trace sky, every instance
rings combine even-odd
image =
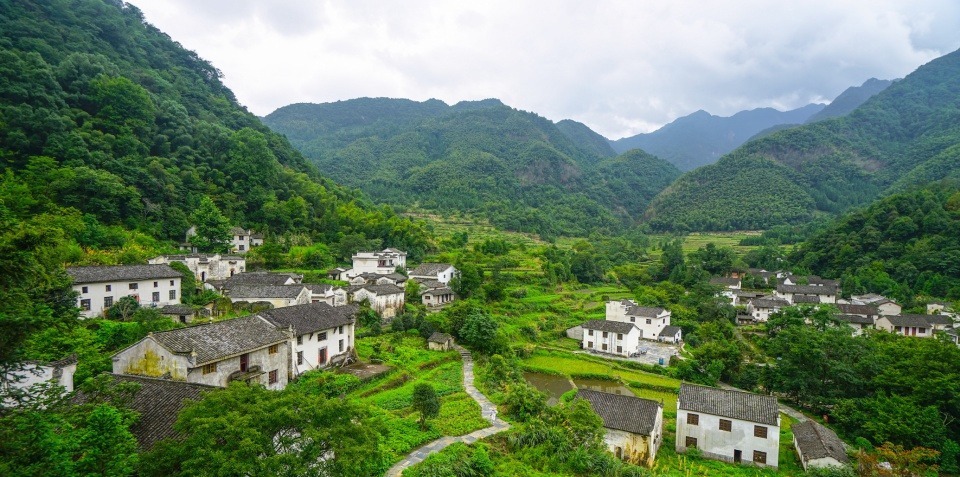
[[[287,104],[332,102],[362,97],[407,98],[420,101],[435,98],[448,103],[497,97],[507,105],[555,120],[574,119],[611,139],[652,131],[671,121],[701,109],[722,117],[761,106],[789,110],[813,102],[828,102],[845,89],[871,78],[901,78],[926,62],[960,48],[960,1],[831,0],[773,1],[596,0],[373,1],[267,0],[128,0],[143,11],[146,20],[223,71],[225,83],[252,113],[263,116]]]

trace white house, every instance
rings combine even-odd
[[[906,314],[892,316],[884,315],[877,319],[876,324],[877,329],[882,329],[899,335],[927,338],[934,337],[936,332],[946,331],[953,328],[953,322],[951,318],[943,315],[924,315]]]
[[[794,445],[802,465],[805,471],[811,468],[833,467],[841,467],[850,462],[846,453],[844,444],[833,431],[811,420],[794,423],[791,429],[794,436]]]
[[[634,324],[627,322],[604,320],[590,320],[582,325],[583,333],[581,344],[583,349],[625,356],[638,352],[641,330]]]
[[[440,307],[452,302],[456,300],[456,295],[452,289],[448,287],[440,287],[438,288],[426,289],[420,293],[422,304],[429,308]]]
[[[621,459],[636,465],[652,466],[659,448],[663,440],[663,407],[660,402],[631,396],[614,394],[582,389],[577,392],[576,397],[586,400],[601,418],[605,429],[604,441],[612,453]]]
[[[898,315],[902,313],[902,308],[900,305],[886,297],[877,294],[853,295],[850,301],[852,304],[871,305],[877,308],[880,315]]]
[[[153,377],[224,387],[231,381],[239,380],[263,385],[270,389],[283,389],[289,380],[291,331],[281,330],[261,316],[252,315],[244,317],[148,334],[145,338],[113,355],[113,373]]]
[[[71,355],[60,360],[50,362],[28,361],[7,368],[0,380],[0,395],[3,399],[0,403],[0,407],[16,405],[32,386],[43,383],[51,383],[63,388],[64,392],[68,393],[74,391],[74,377],[77,365],[77,355]]]
[[[364,300],[368,300],[371,308],[385,318],[392,318],[400,311],[402,311],[405,301],[405,290],[395,285],[386,284],[384,285],[362,285],[348,289],[348,294],[351,301],[355,303]]]
[[[66,271],[73,281],[72,289],[78,293],[77,304],[85,318],[98,316],[123,296],[133,296],[141,306],[160,307],[173,304],[181,304],[180,295],[182,274],[167,265],[153,265],[88,266],[82,267],[68,267]]]
[[[255,247],[263,244],[263,235],[250,230],[239,227],[232,227],[230,230],[230,247],[231,253],[239,253],[244,254]],[[196,247],[192,246],[190,239],[196,235],[196,227],[192,226],[185,232],[185,242],[180,245],[181,250],[188,250],[194,253],[198,252]]]
[[[777,312],[781,309],[791,305],[788,301],[775,296],[767,296],[755,299],[749,301],[746,308],[748,314],[752,316],[755,322],[765,322],[769,320],[770,315]]]
[[[271,304],[274,308],[278,308],[311,303],[312,299],[311,291],[307,286],[300,284],[292,285],[238,285],[222,289],[223,293],[234,303],[243,302],[253,303],[258,302],[266,302]]]
[[[398,267],[406,267],[406,252],[401,251],[393,248],[388,248],[378,252],[359,252],[352,256],[353,264],[353,276],[364,273],[389,274],[395,273]]]
[[[453,265],[445,263],[423,263],[409,273],[409,278],[419,280],[435,280],[446,286],[458,272]]]
[[[775,294],[777,297],[782,298],[793,304],[797,303],[794,296],[814,296],[818,297],[818,303],[836,303],[838,293],[836,287],[821,285],[790,285],[782,284],[777,286]]]
[[[342,306],[346,304],[348,299],[346,289],[341,287],[337,287],[327,284],[305,284],[304,286],[308,288],[310,292],[310,302],[315,303],[322,302],[332,306]]]
[[[345,362],[353,352],[355,320],[359,308],[355,305],[347,305],[336,307],[321,302],[263,311],[258,314],[281,330],[291,329],[293,334],[290,368],[292,378],[313,369],[324,368]]]
[[[677,344],[682,341],[682,331],[680,327],[676,326],[668,325],[663,328],[658,337],[658,341],[672,343]]]
[[[237,274],[245,272],[246,268],[245,258],[241,256],[235,256],[215,254],[186,254],[184,255],[164,255],[149,260],[149,264],[169,264],[175,262],[183,263],[193,272],[196,280],[200,282],[204,282],[209,279],[214,280],[224,280]]]
[[[723,288],[719,295],[726,297],[735,305],[737,297],[736,292],[741,290],[741,279],[734,277],[730,278],[726,277],[713,277],[709,281],[709,284]]]
[[[606,308],[606,320],[635,324],[640,332],[640,338],[652,340],[657,340],[664,328],[670,324],[671,313],[666,309],[658,307],[641,307],[631,300],[607,301]]]
[[[835,321],[848,325],[852,330],[853,336],[858,336],[862,334],[864,330],[875,328],[875,322],[873,318],[859,315],[847,314],[838,314],[833,317]]]
[[[699,449],[703,457],[737,463],[749,463],[777,468],[780,436],[780,416],[776,398],[750,393],[682,383],[679,395],[676,423],[676,452],[681,453],[691,448]]]

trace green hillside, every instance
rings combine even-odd
[[[960,158],[960,59],[960,52],[954,52],[931,62],[886,89],[846,116],[790,129],[750,142],[711,165],[687,173],[654,200],[646,215],[655,228],[681,230],[722,230],[769,227],[775,225],[805,221],[821,213],[836,213],[869,201],[884,193],[946,177],[957,178]]]
[[[361,236],[416,251],[425,248],[425,234],[418,226],[368,202],[359,192],[338,186],[327,179],[281,136],[271,131],[240,105],[221,81],[219,70],[144,21],[141,11],[126,3],[86,0],[3,2],[0,12],[0,152],[7,188],[20,188],[18,203],[11,204],[9,193],[0,208],[20,218],[46,213],[81,217],[89,227],[118,226],[164,240],[181,240],[190,223],[190,216],[203,197],[210,197],[234,224],[274,234],[301,233],[332,243],[345,236]]]
[[[378,201],[445,212],[461,212],[482,215],[499,227],[553,237],[560,235],[587,235],[596,230],[616,230],[636,222],[652,197],[680,175],[677,170],[666,162],[642,153],[616,159],[599,135],[573,120],[558,125],[537,115],[508,107],[494,99],[446,106],[435,100],[419,103],[406,100],[365,98],[343,102],[311,105],[293,105],[281,108],[264,118],[264,123],[286,136],[325,173],[338,182],[360,188]]]

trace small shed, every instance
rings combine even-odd
[[[445,333],[435,332],[428,338],[428,347],[430,350],[445,351],[452,349],[454,342],[453,336]]]
[[[162,315],[167,316],[176,321],[184,324],[192,322],[196,314],[195,310],[190,305],[166,305],[159,310]]]
[[[676,326],[668,325],[663,328],[658,337],[658,341],[672,343],[676,344],[682,342],[682,331],[680,327]]]
[[[817,467],[840,466],[846,465],[849,461],[844,444],[833,431],[820,424],[813,421],[806,421],[792,425],[795,447],[804,469]]]

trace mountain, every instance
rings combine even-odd
[[[446,212],[467,212],[487,217],[496,225],[513,230],[539,233],[545,236],[586,235],[596,230],[613,230],[636,222],[651,199],[681,173],[663,160],[641,153],[616,158],[601,136],[579,123],[564,120],[558,125],[535,114],[513,109],[494,99],[450,105],[434,100],[419,103],[401,99],[365,98],[336,103],[284,106],[263,118],[264,123],[284,135],[322,170],[336,181],[362,189],[377,200],[406,207],[417,207]]]
[[[824,108],[806,120],[807,124],[815,122],[847,115],[872,97],[881,92],[891,85],[895,80],[879,80],[875,78],[870,78],[860,86],[854,86],[846,89]]]
[[[805,221],[819,214],[839,212],[870,201],[882,194],[941,179],[960,177],[960,76],[960,54],[959,50],[932,61],[873,97],[848,115],[785,130],[746,144],[713,164],[685,174],[654,200],[646,215],[653,228],[679,230],[718,230],[766,228],[775,225]]]
[[[232,92],[222,82],[219,70],[148,23],[137,8],[124,2],[92,0],[58,1],[5,1],[0,11],[0,153],[4,175],[0,195],[0,218],[22,220],[45,216],[61,217],[58,229],[76,237],[86,234],[80,246],[106,246],[102,226],[134,230],[162,240],[181,241],[199,202],[209,196],[233,224],[272,234],[297,233],[330,243],[349,237],[378,241],[419,252],[428,244],[422,227],[374,205],[358,191],[340,187],[325,177],[281,136],[271,131],[237,102]],[[358,128],[370,121],[354,108],[354,117],[338,119],[340,123],[354,122]],[[390,117],[419,114],[399,107]]]
[[[800,124],[823,108],[823,104],[811,104],[800,108],[784,112],[769,108],[762,108],[739,112],[729,117],[720,117],[701,110],[684,117],[679,118],[656,131],[611,141],[611,145],[615,151],[620,152],[638,148],[662,158],[675,165],[681,170],[688,171],[704,165],[714,163],[718,158],[739,146],[760,131],[779,124]]]

